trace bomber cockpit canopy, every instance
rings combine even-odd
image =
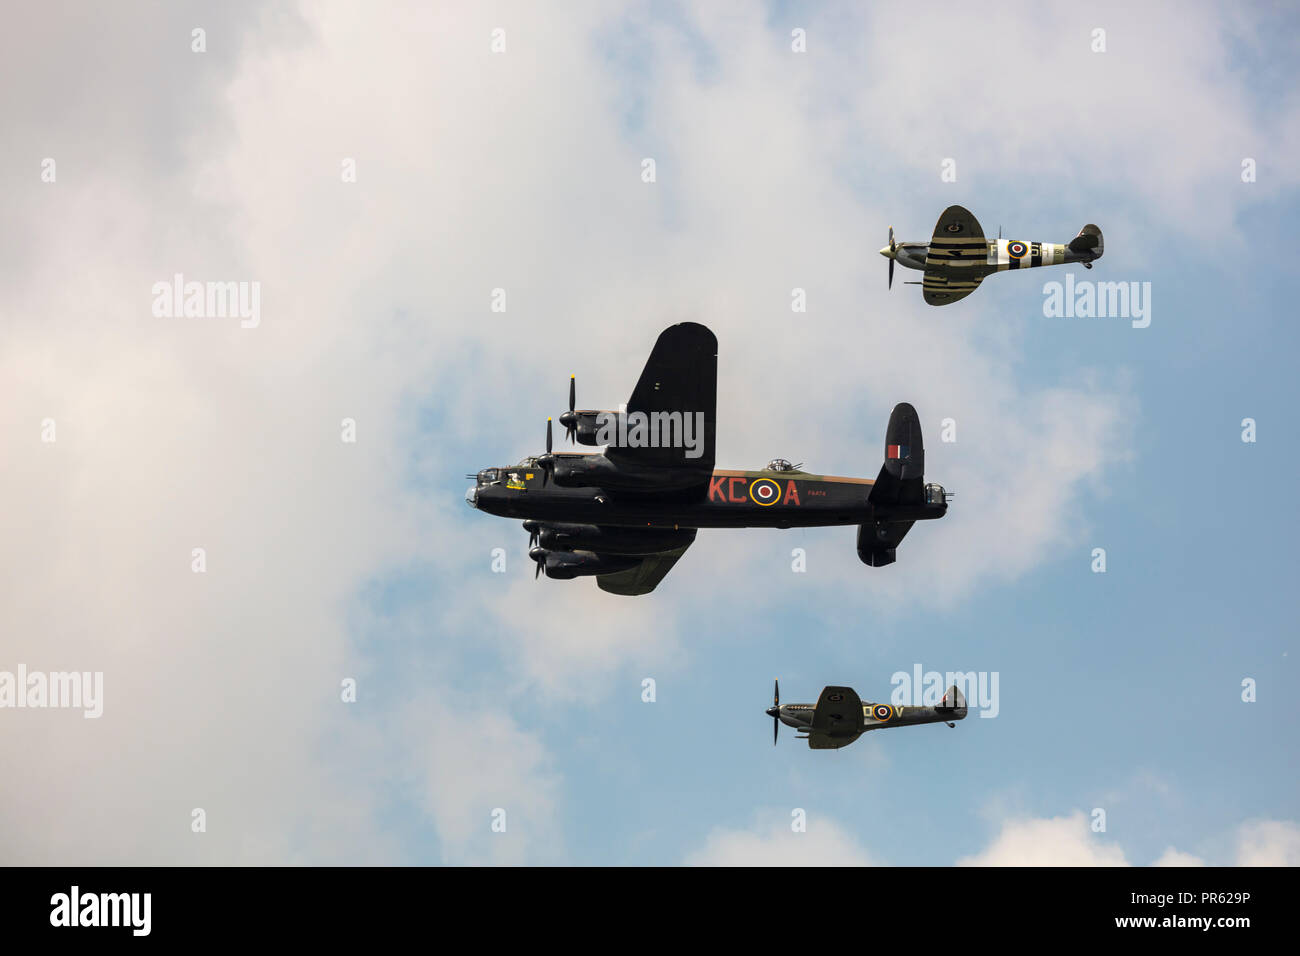
[[[775,472],[795,472],[800,467],[783,458],[777,458],[770,461],[767,465],[767,470]]]

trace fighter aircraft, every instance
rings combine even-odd
[[[511,465],[479,470],[465,498],[470,506],[493,515],[523,519],[536,571],[556,580],[595,575],[602,591],[632,596],[652,591],[692,543],[699,528],[858,526],[857,549],[861,561],[874,568],[894,563],[896,548],[915,521],[942,518],[950,496],[939,484],[923,482],[924,454],[920,421],[911,404],[896,405],[887,426],[884,464],[876,479],[815,475],[779,457],[760,470],[721,470],[714,467],[718,339],[704,325],[688,322],[668,327],[660,335],[626,406],[617,411],[575,409],[576,380],[570,380],[569,410],[559,418],[572,442],[606,447],[590,453],[552,451],[552,421],[547,421],[546,452]]]
[[[889,285],[891,289],[895,262],[908,268],[924,271],[923,281],[905,284],[922,284],[925,303],[932,305],[946,305],[964,298],[977,288],[985,276],[1001,271],[1077,262],[1090,269],[1093,261],[1101,258],[1104,248],[1102,231],[1094,224],[1087,224],[1074,239],[1065,244],[1032,242],[1002,239],[986,239],[976,218],[962,206],[947,207],[940,217],[930,242],[895,242],[893,226],[889,230],[889,244],[878,251],[889,260]]]
[[[776,744],[780,724],[785,723],[806,735],[795,739],[807,739],[810,749],[838,749],[854,742],[865,732],[890,727],[939,722],[955,727],[953,721],[965,719],[967,712],[966,700],[956,685],[951,686],[937,706],[904,706],[881,703],[863,702],[853,688],[828,686],[823,689],[816,704],[779,704],[779,680],[774,685],[774,702],[765,712],[773,718],[773,743]]]

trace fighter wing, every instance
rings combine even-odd
[[[944,210],[937,223],[927,254],[923,285],[924,300],[931,305],[949,304],[963,298],[976,288],[988,270],[988,254],[987,241],[978,222],[972,214],[963,207],[953,205]]]
[[[666,414],[671,418],[661,420],[679,422],[677,435],[683,435],[688,415],[694,447],[610,447],[605,454],[612,460],[650,466],[680,466],[710,474],[714,466],[717,383],[717,338],[706,326],[686,321],[667,328],[660,335],[627,404],[627,413]]]
[[[933,236],[932,245],[939,244],[944,247],[954,243],[966,243],[979,242],[982,248],[986,241],[980,225],[975,217],[968,210],[958,205],[953,205],[944,210],[936,225]]]
[[[629,596],[645,594],[653,591],[690,546],[689,542],[681,547],[645,556],[637,565],[626,570],[608,574],[598,575],[596,579],[600,589],[610,593]]]
[[[860,735],[842,736],[834,737],[814,732],[807,737],[810,749],[839,749],[857,740]]]
[[[814,711],[811,728],[811,735],[823,734],[837,737],[857,734],[861,732],[864,724],[862,706],[859,695],[851,688],[847,687],[828,686],[823,689]]]
[[[923,295],[925,303],[936,306],[950,304],[964,298],[976,289],[984,276],[972,270],[971,275],[954,277],[949,273],[932,270],[928,267],[934,258],[932,253],[927,258],[927,266],[923,278]],[[980,259],[983,261],[983,252]]]

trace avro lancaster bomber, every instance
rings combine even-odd
[[[814,475],[783,459],[774,459],[763,470],[717,470],[714,465],[718,340],[706,326],[687,322],[662,331],[626,406],[618,411],[575,410],[575,382],[570,378],[569,410],[559,417],[570,441],[605,449],[588,453],[552,451],[552,421],[547,421],[546,452],[506,467],[491,467],[478,472],[465,498],[471,507],[499,516],[524,519],[536,572],[557,580],[594,575],[602,591],[632,596],[652,591],[692,543],[699,528],[858,526],[857,551],[862,562],[876,568],[895,562],[895,550],[915,521],[942,518],[950,496],[940,485],[923,482],[924,452],[920,421],[911,404],[897,404],[887,426],[884,464],[876,479]]]

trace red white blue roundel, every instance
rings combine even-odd
[[[1019,241],[1010,241],[1007,245],[1007,252],[1010,257],[1018,259],[1023,257],[1027,253],[1028,248],[1026,243]]]
[[[770,506],[778,502],[781,497],[781,488],[775,481],[765,478],[757,478],[749,485],[749,494],[752,501],[762,506]]]
[[[890,705],[884,704],[875,704],[872,709],[872,716],[879,721],[887,721],[893,718],[894,714],[894,710]]]

